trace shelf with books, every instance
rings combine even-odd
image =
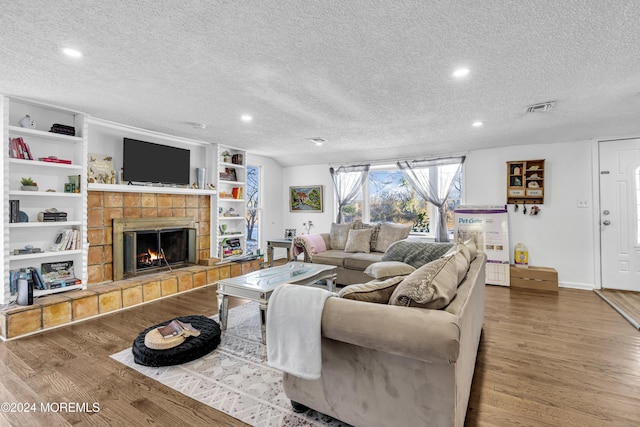
[[[226,146],[218,146],[217,180],[216,187],[218,191],[217,203],[218,211],[216,218],[218,232],[216,238],[218,245],[218,257],[236,255],[245,253],[246,239],[244,219],[246,215],[246,201],[244,197],[246,188],[246,151]],[[235,239],[232,254],[220,244],[226,239]]]
[[[40,258],[60,258],[72,255],[78,254],[82,254],[82,250],[77,249],[75,250],[47,251],[36,253],[29,254],[11,255],[9,256],[10,260],[24,260]]]
[[[41,290],[34,289],[33,294],[34,298],[53,294],[58,293],[64,291],[76,290],[83,289],[85,285],[81,283],[81,284],[62,287],[61,288]]]
[[[45,131],[17,126],[13,125],[9,125],[8,129],[11,134],[15,134],[16,136],[31,137],[40,138],[45,140],[56,141],[64,141],[74,143],[83,143],[83,138],[79,136],[74,136]]]
[[[2,275],[5,286],[0,295],[0,303],[8,303],[16,297],[10,294],[9,283],[9,272],[16,269],[29,267],[33,260],[52,261],[65,261],[66,256],[75,263],[77,276],[81,283],[86,283],[88,275],[86,261],[88,251],[87,234],[87,193],[81,183],[86,182],[87,142],[87,126],[84,113],[31,100],[0,95],[0,132],[4,141],[9,141],[8,150],[2,150],[0,157],[4,170],[3,176],[4,242]],[[50,250],[56,234],[67,228],[76,229],[77,237],[74,250],[55,252]],[[38,218],[42,212],[59,212],[67,214],[70,221],[39,222]],[[26,191],[24,180],[37,183],[38,191]],[[29,247],[40,248],[36,253],[24,253]],[[33,121],[23,120],[28,115]],[[62,291],[52,288],[51,293]]]
[[[50,221],[46,222],[34,222],[12,223],[9,224],[9,228],[37,228],[54,227],[58,227],[65,226],[63,227],[74,226],[81,226],[83,222],[79,221]]]
[[[34,191],[30,191],[14,190],[9,192],[9,196],[15,196],[38,197],[58,197],[77,198],[81,198],[83,197],[82,193],[72,193],[60,192]]]
[[[48,168],[81,171],[84,169],[84,166],[79,164],[67,164],[36,160],[28,160],[24,159],[10,158],[9,163],[12,168],[18,168],[26,170],[38,170],[41,168]]]

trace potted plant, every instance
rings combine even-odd
[[[31,177],[27,177],[29,178],[22,178],[21,181],[21,190],[26,191],[38,191],[37,183],[33,181]]]
[[[422,212],[417,214],[417,215],[415,222],[414,220],[413,231],[420,232],[427,232],[429,231],[428,224],[426,220],[426,213]]]

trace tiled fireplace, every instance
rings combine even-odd
[[[193,195],[116,192],[106,192],[90,191],[88,195],[88,237],[89,243],[88,268],[88,290],[94,284],[107,282],[115,279],[114,272],[114,262],[113,219],[144,219],[156,221],[162,218],[190,218],[194,221],[192,225],[195,235],[193,241],[195,252],[189,260],[197,263],[199,259],[210,257],[210,197]]]

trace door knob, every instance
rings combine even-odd
[[[602,223],[607,226],[611,224],[612,223],[608,220],[604,220]]]

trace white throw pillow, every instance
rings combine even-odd
[[[382,262],[378,262],[371,264],[365,269],[364,273],[376,279],[382,279],[395,276],[405,276],[411,274],[415,269],[414,267],[399,261],[384,261]]]
[[[345,245],[344,252],[351,253],[361,252],[364,253],[370,253],[370,246],[371,236],[373,231],[372,227],[367,229],[361,229],[357,230],[353,229],[349,230],[348,237],[347,241]]]

